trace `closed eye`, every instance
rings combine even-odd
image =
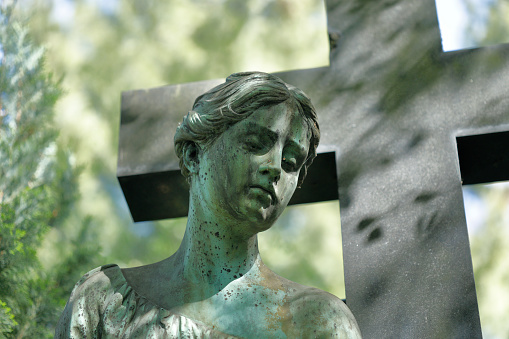
[[[262,154],[266,152],[271,148],[275,141],[271,137],[272,135],[258,131],[254,132],[256,133],[251,133],[247,135],[241,136],[240,139],[244,149],[249,152],[257,154]]]
[[[282,160],[282,165],[283,169],[287,172],[294,172],[300,169],[297,158],[292,156],[284,156]]]
[[[283,169],[287,172],[296,172],[300,170],[304,163],[307,155],[306,149],[302,148],[300,144],[293,142],[288,142],[283,153],[282,164]]]
[[[243,132],[238,135],[239,141],[242,146],[245,150],[259,154],[266,152],[273,145],[277,138],[278,134],[270,130],[264,126],[251,122],[247,122],[244,126]]]
[[[244,148],[249,151],[252,152],[256,152],[262,150],[264,146],[260,140],[257,139],[259,138],[248,137],[244,142]]]

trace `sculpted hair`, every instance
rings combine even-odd
[[[234,124],[248,117],[259,108],[276,105],[288,101],[294,103],[308,125],[311,134],[308,155],[299,177],[299,187],[307,174],[307,170],[316,156],[316,150],[320,137],[320,133],[315,109],[307,95],[299,89],[284,82],[279,78],[270,74],[259,72],[244,72],[230,75],[223,84],[219,85],[200,96],[196,99],[192,109],[184,118],[182,123],[178,125],[174,139],[175,150],[180,160],[180,168],[184,177],[188,178],[189,172],[183,161],[184,153],[188,146],[193,143],[201,150],[205,150],[227,129]]]

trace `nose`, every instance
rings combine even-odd
[[[279,180],[281,175],[282,168],[281,167],[281,160],[282,156],[277,149],[273,149],[263,157],[262,163],[259,168],[260,173],[264,175],[268,175],[269,179],[276,184]]]

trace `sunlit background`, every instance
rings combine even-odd
[[[75,265],[81,265],[81,274],[99,265],[113,262],[123,266],[135,266],[157,261],[169,256],[178,246],[185,227],[185,219],[180,219],[133,224],[115,175],[121,91],[225,77],[234,72],[244,70],[259,70],[268,72],[317,67],[328,65],[328,46],[324,3],[319,0],[214,1],[180,0],[166,1],[72,0],[18,0],[17,15],[25,19],[35,43],[46,46],[47,67],[61,83],[65,92],[57,103],[54,124],[60,132],[57,143],[71,152],[71,163],[81,170],[78,177],[79,196],[72,205],[72,210],[59,225],[47,233],[38,254],[46,271],[54,270],[81,249],[80,244],[87,242],[93,249]],[[288,208],[276,226],[259,236],[262,257],[269,267],[289,279],[321,288],[344,298],[344,291],[339,210],[337,201]],[[464,187],[464,196],[484,338],[509,338],[509,263],[505,258],[509,257],[509,185],[499,184]],[[509,3],[502,0],[436,0],[444,50],[449,51],[507,42],[509,35]]]

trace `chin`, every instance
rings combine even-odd
[[[259,227],[260,231],[264,231],[272,227],[275,222],[277,218],[273,218],[273,216],[269,214],[265,213],[261,213],[263,214],[263,217],[258,220],[257,221],[257,227],[258,229]]]
[[[270,229],[277,219],[279,215],[275,216],[274,214],[276,213],[274,206],[270,206],[267,208],[259,207],[254,209],[253,206],[245,206],[247,207],[239,211],[238,217],[239,221],[246,222],[248,228],[252,228],[256,233],[262,232]]]
[[[262,232],[267,230],[271,228],[277,220],[281,214],[272,206],[271,206],[267,209],[262,209],[260,212],[261,217],[257,220],[257,224],[256,226],[258,230],[258,232]]]

